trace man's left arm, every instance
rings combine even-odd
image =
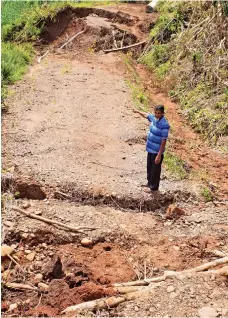
[[[159,151],[155,159],[155,164],[159,164],[161,161],[161,157],[165,149],[166,142],[168,137],[169,131],[169,127],[170,129],[169,125],[167,128],[163,129],[162,130],[162,140]]]

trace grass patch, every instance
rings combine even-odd
[[[166,168],[172,177],[176,180],[181,180],[187,178],[188,174],[185,169],[184,166],[184,161],[175,154],[171,152],[168,150],[167,149],[164,155],[164,163]]]
[[[205,201],[205,202],[209,202],[213,200],[213,197],[211,192],[209,188],[207,187],[205,187],[201,189],[201,194],[203,197]]]

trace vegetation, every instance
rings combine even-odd
[[[211,192],[209,188],[208,187],[204,187],[203,189],[202,187],[201,193],[205,201],[205,202],[209,202],[213,200],[213,197]]]
[[[146,52],[140,57],[140,61],[146,64],[157,76],[158,80],[169,90],[170,96],[180,103],[184,113],[191,123],[193,128],[212,143],[221,146],[227,145],[228,125],[228,84],[227,80],[228,72],[227,43],[227,33],[228,23],[227,19],[228,9],[228,3],[220,1],[204,2],[180,2],[160,1],[158,8],[160,15],[155,26],[151,31],[151,37],[150,44],[147,48]]]
[[[57,11],[66,6],[79,7],[85,7],[94,6],[100,4],[100,1],[55,1],[29,0],[27,1],[2,1],[2,18],[1,22],[2,30],[2,85],[1,83],[2,92],[3,110],[4,108],[4,99],[7,94],[7,85],[11,84],[20,79],[27,69],[28,64],[32,61],[34,51],[33,49],[33,45],[39,38],[44,26],[47,17],[55,18]],[[103,4],[109,3],[107,0],[101,3]]]
[[[184,161],[181,159],[174,153],[167,149],[164,156],[164,163],[168,171],[173,178],[177,180],[181,180],[187,178],[188,176],[188,174],[185,168]]]

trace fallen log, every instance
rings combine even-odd
[[[108,53],[113,52],[125,50],[138,46],[139,46],[146,43],[148,41],[146,40],[139,42],[128,46],[117,48],[105,50],[103,50],[104,53]]]
[[[29,285],[17,283],[4,283],[4,286],[7,288],[16,289],[20,289],[24,290],[24,289],[28,290],[32,290],[37,291],[37,287],[33,286],[33,287]]]
[[[89,231],[94,230],[97,228],[91,227],[86,227],[88,226],[82,227],[74,227],[70,226],[58,221],[53,220],[36,215],[32,213],[27,212],[15,206],[12,206],[12,208],[13,210],[23,214],[30,218],[36,219],[44,222],[50,224],[55,224],[62,227],[62,228],[73,231],[74,232],[84,233],[84,231]]]

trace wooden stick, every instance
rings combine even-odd
[[[132,48],[143,44],[147,42],[147,40],[144,41],[142,41],[128,46],[112,49],[107,50],[103,50],[104,53],[108,53],[113,52],[120,51]]]
[[[59,48],[59,49],[63,49],[67,44],[71,42],[77,37],[81,34],[85,32],[85,29],[80,32],[76,34],[72,37]]]
[[[218,265],[224,264],[228,263],[228,257],[224,257],[214,261],[201,265],[197,267],[185,270],[180,272],[170,271],[166,271],[163,276],[153,277],[155,278],[141,280],[133,281],[125,283],[116,283],[110,286],[116,287],[127,286],[145,286],[150,284],[151,283],[156,282],[160,282],[172,277],[177,277],[181,275],[189,274],[190,273],[201,272]]]
[[[127,301],[134,300],[138,298],[142,295],[142,291],[134,291],[136,292],[129,293],[120,297],[116,297],[114,296],[107,298],[103,298],[92,301],[85,302],[80,304],[68,307],[63,311],[60,313],[62,314],[76,311],[81,310],[85,310],[91,309],[89,310],[100,309],[106,309],[118,306],[119,304],[124,302]],[[144,296],[147,291],[149,293],[152,289],[160,285],[161,284],[157,284],[149,288],[148,287],[144,288],[143,289],[143,294]]]
[[[95,228],[93,227],[75,227],[69,226],[61,222],[60,222],[46,218],[30,213],[23,210],[15,206],[12,206],[12,209],[25,215],[28,217],[36,219],[44,222],[50,224],[55,224],[60,226],[66,229],[68,229],[74,232],[79,232],[83,233],[83,230],[95,230]]]
[[[8,254],[7,255],[12,262],[16,265],[25,273],[24,269],[23,269],[15,259]]]
[[[43,58],[49,53],[49,50],[47,50],[47,52],[45,54],[38,58],[37,62],[40,63]]]
[[[4,283],[4,286],[8,288],[17,289],[23,289],[32,290],[36,291],[37,289],[37,287],[33,287],[29,285],[22,284],[16,283]]]

